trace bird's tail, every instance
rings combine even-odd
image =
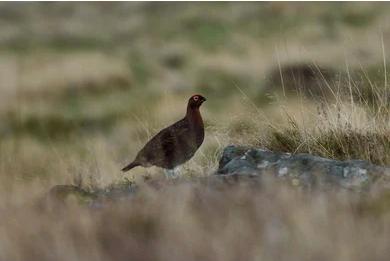
[[[128,171],[135,167],[140,166],[140,164],[135,162],[133,162],[131,163],[122,169],[123,173],[124,172]]]

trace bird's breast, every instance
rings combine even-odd
[[[189,119],[190,130],[192,138],[195,142],[195,144],[197,148],[203,143],[204,137],[204,126],[202,118],[200,114],[199,110],[198,110],[194,112]]]

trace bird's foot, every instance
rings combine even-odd
[[[178,178],[179,174],[179,172],[177,168],[173,169],[169,169],[165,170],[165,175],[167,179],[174,179]]]

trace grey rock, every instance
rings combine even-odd
[[[119,184],[113,185],[107,188],[99,189],[92,191],[73,185],[57,185],[51,188],[44,199],[48,203],[52,206],[57,206],[61,207],[66,204],[72,201],[80,205],[84,205],[88,206],[92,208],[101,208],[105,206],[110,202],[126,200],[134,195],[137,189],[138,188],[134,185],[130,183],[128,184]]]
[[[216,175],[230,176],[228,175],[261,177],[266,175],[289,181],[294,185],[306,187],[335,187],[335,186],[349,189],[360,190],[369,189],[373,184],[385,188],[390,188],[390,168],[388,167],[374,165],[366,161],[358,160],[341,161],[324,158],[307,154],[296,154],[273,152],[257,148],[253,148],[233,145],[225,148]]]

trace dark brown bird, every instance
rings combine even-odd
[[[202,143],[204,139],[204,124],[199,109],[202,104],[207,99],[200,95],[193,95],[188,101],[186,116],[181,120],[162,130],[149,141],[138,153],[134,161],[121,170],[126,171],[138,166],[148,167],[153,166],[157,166],[165,169],[172,170],[176,167],[186,162],[191,159]]]

